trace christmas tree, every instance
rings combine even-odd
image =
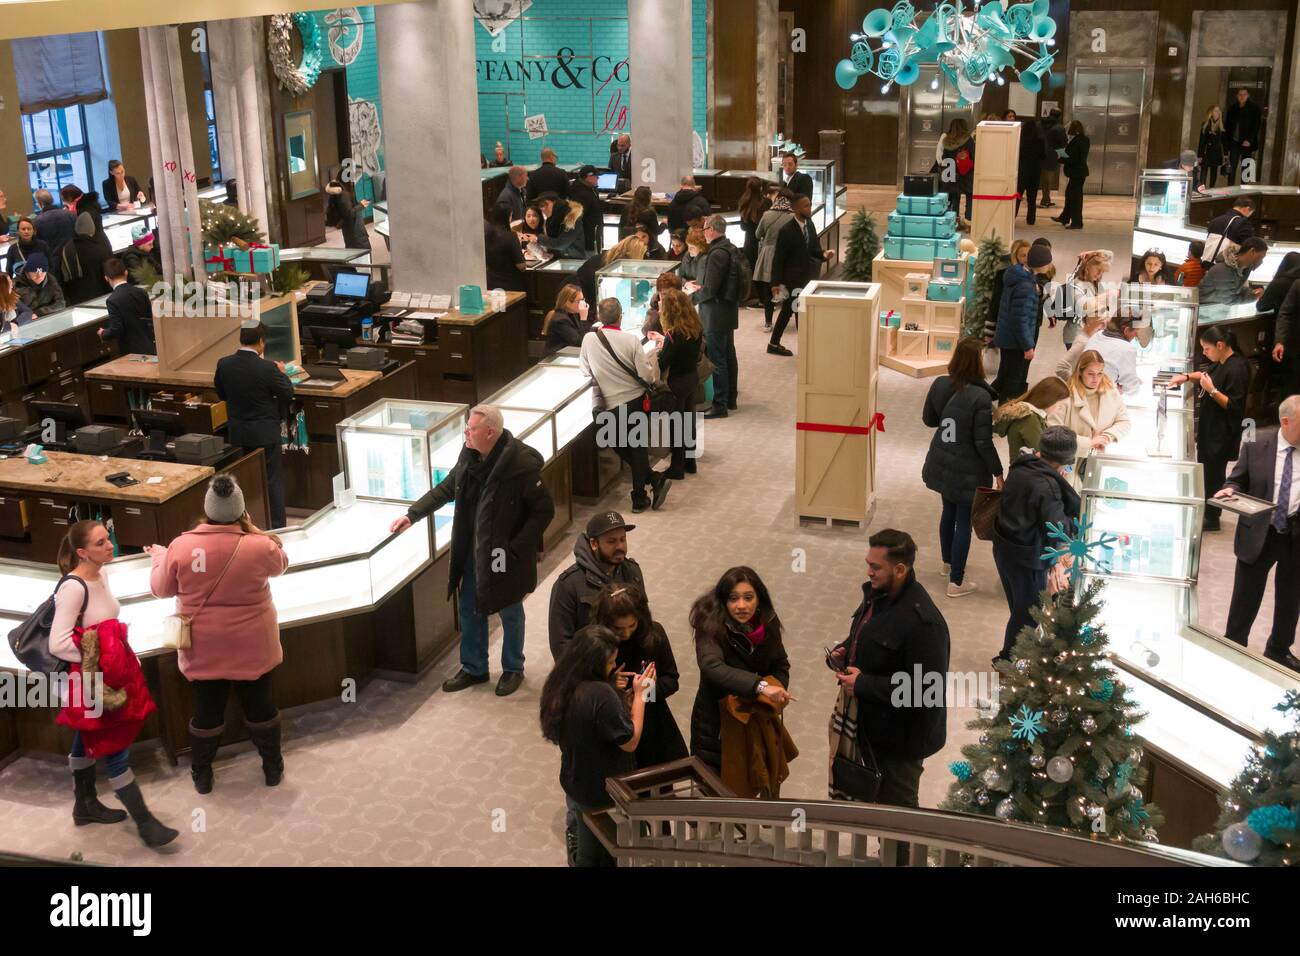
[[[962,748],[965,759],[949,765],[955,778],[943,808],[1102,834],[1112,838],[1154,841],[1162,817],[1156,806],[1144,804],[1140,787],[1145,778],[1141,747],[1134,741],[1132,728],[1143,716],[1126,697],[1126,687],[1106,661],[1107,635],[1096,621],[1104,582],[1080,583],[1084,567],[1091,559],[1090,550],[1115,541],[1108,534],[1089,544],[1085,524],[1073,538],[1060,525],[1048,524],[1049,535],[1062,546],[1048,549],[1043,558],[1072,557],[1071,586],[1053,600],[1044,592],[1041,606],[1032,610],[1037,627],[1025,627],[1018,636],[1010,661],[996,664],[1001,676],[998,713],[967,724],[980,733],[979,742]]]
[[[985,322],[990,308],[996,307],[991,303],[995,276],[1004,259],[1009,252],[995,234],[980,242],[974,261],[971,293],[967,296],[963,329],[964,335],[983,339]]]
[[[1221,812],[1213,834],[1198,838],[1193,844],[1196,850],[1262,866],[1300,866],[1300,833],[1297,829],[1297,808],[1300,804],[1300,692],[1289,691],[1277,710],[1290,714],[1298,726],[1282,735],[1266,729],[1264,743],[1251,753],[1243,770],[1233,782],[1229,791],[1219,798]]]
[[[219,247],[231,242],[244,248],[249,243],[265,241],[265,237],[256,218],[244,213],[237,208],[229,205],[216,203],[200,199],[200,208],[204,246]]]
[[[881,241],[877,232],[877,223],[873,215],[860,208],[854,216],[848,236],[846,254],[843,265],[842,277],[848,281],[870,282],[872,275],[872,262],[881,249]]]

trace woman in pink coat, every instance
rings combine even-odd
[[[239,701],[248,733],[262,758],[266,785],[277,786],[283,775],[280,722],[271,687],[271,672],[283,659],[278,622],[268,579],[283,573],[289,562],[278,537],[255,528],[247,514],[242,492],[231,475],[218,475],[211,481],[205,499],[206,521],[173,540],[168,547],[152,546],[151,591],[158,597],[177,596],[177,613],[192,618],[190,648],[178,650],[179,669],[192,684],[191,748],[192,778],[199,794],[210,793],[213,783],[212,763],[223,733],[226,702],[232,688]]]

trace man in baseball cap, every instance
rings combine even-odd
[[[634,584],[644,592],[645,588],[641,568],[635,560],[627,556],[627,533],[636,526],[626,523],[621,514],[615,511],[603,511],[592,516],[585,530],[577,535],[574,548],[575,562],[563,571],[555,582],[551,594],[549,614],[549,643],[554,658],[558,659],[565,645],[575,632],[590,622],[591,613],[600,590],[609,583]]]
[[[586,249],[593,253],[599,251],[600,229],[603,219],[600,200],[596,188],[598,181],[598,170],[593,165],[584,165],[578,171],[577,178],[569,185],[569,201],[576,201],[583,206],[582,222]]]

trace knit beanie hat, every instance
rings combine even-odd
[[[1027,258],[1027,267],[1031,269],[1041,268],[1051,264],[1052,260],[1052,255],[1051,250],[1048,246],[1040,244],[1035,244],[1030,247]]]
[[[211,479],[204,501],[205,514],[210,521],[221,523],[232,523],[238,521],[246,510],[243,493],[234,478],[227,474],[220,474]]]
[[[88,212],[83,212],[77,215],[75,226],[75,233],[80,236],[87,237],[95,236],[95,222],[92,216]]]
[[[1042,458],[1056,465],[1063,465],[1072,464],[1077,456],[1078,446],[1078,436],[1072,429],[1059,425],[1047,427],[1043,432],[1038,446]]]
[[[142,224],[138,224],[132,228],[132,237],[133,245],[139,247],[155,240],[153,230]]]

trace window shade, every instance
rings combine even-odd
[[[93,32],[11,40],[21,113],[28,114],[79,104],[91,104],[108,98],[98,33]]]

